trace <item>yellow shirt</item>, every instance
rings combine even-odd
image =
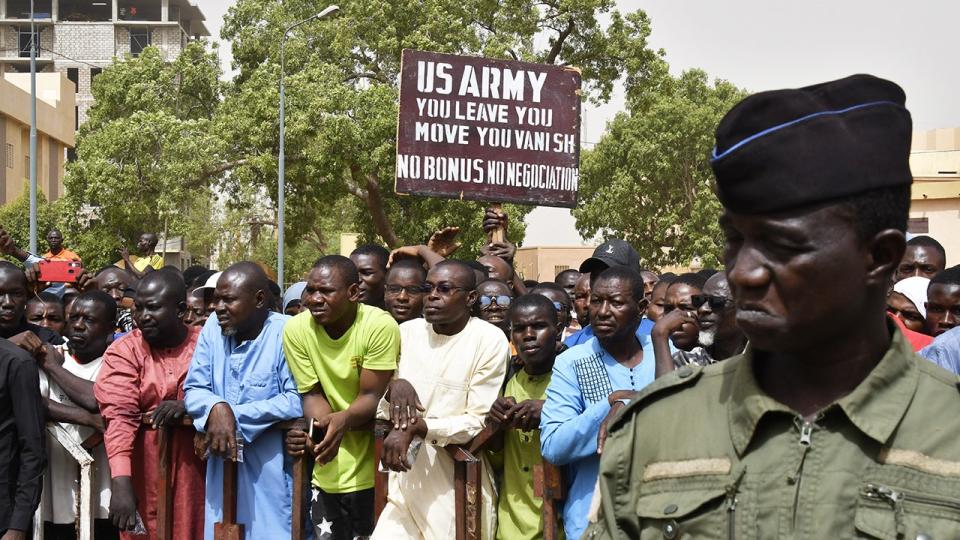
[[[322,326],[318,325],[309,312],[300,313],[285,324],[283,335],[283,345],[289,368],[301,394],[308,392],[319,384],[334,412],[346,410],[359,394],[360,373],[362,368],[380,371],[396,370],[400,344],[400,332],[397,324],[388,313],[375,307],[359,304],[355,322],[340,339],[332,339]],[[344,435],[337,456],[328,464],[314,467],[312,483],[328,493],[350,493],[374,487],[374,459],[375,445],[372,431],[350,431]]]

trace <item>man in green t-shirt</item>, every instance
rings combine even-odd
[[[492,453],[491,461],[499,474],[500,486],[497,539],[534,539],[543,537],[542,499],[534,495],[534,467],[542,463],[539,431],[540,417],[557,352],[561,327],[558,321],[556,308],[550,300],[539,294],[526,294],[513,301],[509,312],[510,336],[523,368],[509,379],[500,398],[495,401],[487,417],[487,422],[497,422],[503,430],[493,445],[502,442],[502,449]]]
[[[292,456],[306,452],[315,458],[311,515],[317,538],[348,539],[369,536],[373,530],[375,447],[371,430],[357,430],[373,419],[379,402],[396,368],[399,351],[399,326],[386,311],[359,303],[359,275],[356,266],[346,257],[333,255],[318,259],[308,277],[302,304],[305,310],[290,320],[284,328],[283,345],[290,370],[303,397],[304,415],[313,420],[314,439],[321,439],[319,443],[309,441],[306,433],[294,429],[287,435],[287,449]]]

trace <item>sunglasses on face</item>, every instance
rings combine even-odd
[[[386,292],[392,295],[398,295],[404,291],[410,296],[419,295],[425,293],[425,286],[421,285],[407,286],[388,285],[384,288]]]
[[[500,307],[507,307],[510,305],[512,298],[506,295],[498,295],[494,296],[490,295],[479,296],[479,299],[481,308],[488,308],[491,304],[495,304]]]
[[[706,303],[709,304],[710,308],[715,311],[719,311],[729,304],[732,300],[726,297],[711,295],[699,294],[697,295],[692,295],[691,298],[692,303],[695,308],[699,308]]]
[[[427,294],[431,293],[435,290],[441,295],[448,295],[457,290],[468,291],[471,289],[455,286],[447,283],[433,284],[427,283],[422,287],[422,292]]]

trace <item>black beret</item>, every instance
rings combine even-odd
[[[911,116],[905,107],[905,93],[896,83],[868,75],[856,75],[846,78],[803,88],[768,91],[749,96],[731,109],[721,121],[716,131],[716,146],[710,159],[716,177],[718,197],[725,207],[739,213],[753,214],[780,211],[848,196],[880,188],[911,184],[912,180],[909,165],[912,128]]]

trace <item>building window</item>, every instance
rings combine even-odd
[[[139,56],[145,48],[151,44],[151,33],[149,28],[130,28],[130,51],[133,56]]]
[[[18,35],[19,56],[22,58],[29,58],[31,55],[31,35],[35,41],[35,45],[37,53],[37,56],[40,56],[40,51],[39,30],[36,32],[32,32],[28,29],[20,29]]]
[[[101,74],[103,70],[102,68],[91,68],[90,72],[91,84],[92,84],[95,77]]]
[[[554,270],[554,276],[558,275],[562,272],[569,269],[569,265],[555,265]]]
[[[13,144],[7,142],[6,146],[5,155],[6,167],[12,169],[14,168],[14,149]]]
[[[117,4],[118,8],[118,19],[125,21],[161,21],[161,2],[144,0],[118,0]]]
[[[909,218],[907,232],[914,234],[929,234],[929,225],[928,218],[924,217],[922,218]]]
[[[7,0],[7,18],[12,19],[23,19],[28,20],[30,17],[30,0]],[[52,0],[34,0],[34,19],[51,19],[52,15]]]
[[[79,87],[79,68],[67,68],[67,78],[74,83],[75,87],[75,91],[77,91]]]
[[[104,22],[112,20],[112,3],[108,1],[72,0],[59,0],[59,19],[63,21],[76,22]]]

